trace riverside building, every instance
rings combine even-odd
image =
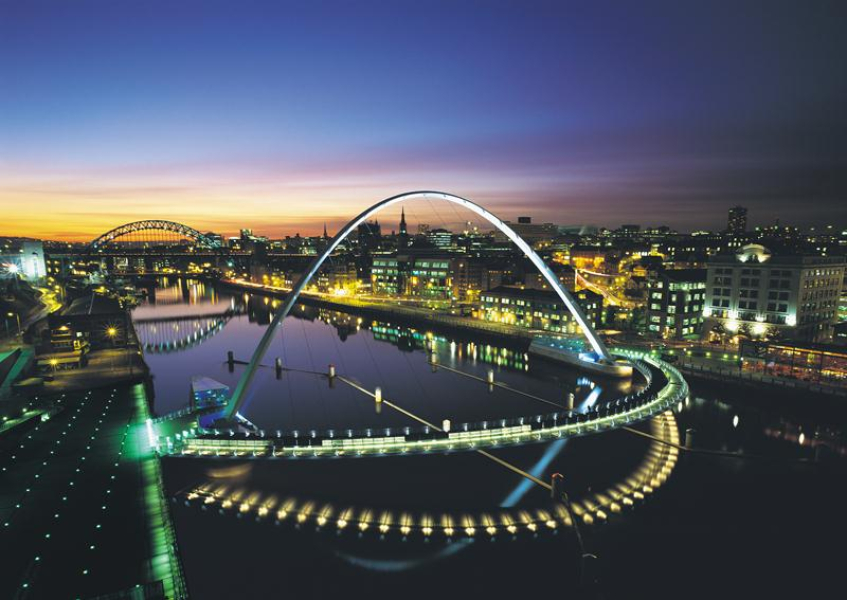
[[[768,249],[758,244],[747,244],[734,255],[720,255],[709,260],[704,315],[708,320],[704,330],[708,333],[720,329],[730,336],[738,334],[754,338],[777,337],[800,341],[825,342],[830,340],[837,317],[838,303],[844,280],[845,262],[843,257],[786,255],[772,255]]]

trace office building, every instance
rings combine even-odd
[[[706,301],[704,316],[708,318],[705,328],[705,334],[753,337],[783,337],[797,341],[825,342],[830,340],[837,317],[838,303],[844,280],[845,264],[843,257],[784,255],[772,255],[768,249],[758,244],[748,244],[734,255],[720,255],[709,260],[708,267]]]
[[[478,317],[484,320],[508,324],[533,329],[572,334],[580,333],[579,327],[568,309],[555,292],[507,286],[501,286],[480,294],[481,305]],[[594,327],[600,327],[603,305],[602,296],[588,290],[582,290],[573,294],[574,300],[580,305],[588,320]]]
[[[660,337],[664,339],[685,339],[701,335],[703,319],[703,311],[706,295],[707,269],[678,269],[658,272],[647,280],[647,311],[646,315],[647,331],[651,336]]]
[[[727,233],[734,235],[741,235],[747,232],[747,208],[739,206],[734,207],[729,209],[728,216]]]

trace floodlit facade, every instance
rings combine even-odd
[[[701,334],[703,319],[703,310],[706,297],[706,289],[707,273],[706,269],[680,269],[661,272],[648,281],[648,295],[646,319],[648,333],[654,336],[669,339],[684,339]]]
[[[480,292],[489,289],[489,272],[483,260],[465,257],[458,258],[450,255],[426,253],[422,254],[376,255],[373,259],[371,270],[371,285],[374,294],[389,296],[406,296],[439,299],[453,299],[463,301],[473,301],[477,299]]]
[[[566,307],[554,292],[550,291],[505,286],[501,286],[480,295],[481,307],[478,315],[482,320],[509,324],[527,328],[572,334],[579,333],[579,327]],[[573,293],[574,298],[581,308],[592,326],[599,327],[601,322],[603,303],[602,296],[588,290]]]
[[[35,282],[47,275],[43,245],[41,241],[16,238],[7,239],[0,249],[0,278],[19,276],[29,281]]]
[[[704,316],[708,318],[705,330],[707,334],[718,326],[731,336],[739,333],[752,338],[781,337],[804,341],[821,342],[831,339],[833,328],[837,318],[838,302],[844,281],[845,263],[842,257],[808,256],[773,256],[764,246],[749,243],[734,255],[716,256],[708,262],[706,301]]]

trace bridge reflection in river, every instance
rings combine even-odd
[[[325,372],[329,363],[370,390],[379,386],[417,414],[438,422],[446,418],[459,422],[549,412],[548,406],[497,387],[490,391],[476,381],[430,365],[430,352],[435,353],[439,364],[484,378],[492,368],[498,382],[564,406],[570,393],[574,394],[576,407],[585,402],[602,402],[606,395],[617,396],[632,391],[629,383],[596,380],[528,356],[525,341],[486,339],[457,332],[438,332],[299,304],[286,321],[266,360],[269,366],[277,356],[291,369]],[[267,297],[218,292],[210,284],[170,278],[161,280],[154,297],[183,298],[183,303],[144,303],[133,313],[136,327],[147,348],[145,357],[154,375],[157,413],[180,409],[188,400],[188,379],[193,375],[206,375],[234,387],[242,367],[230,371],[225,363],[228,350],[238,359],[247,360],[270,319],[276,302]],[[288,372],[277,381],[272,368],[260,370],[244,415],[267,429],[317,429],[409,426],[401,414],[375,414],[372,404],[348,389],[329,387],[326,381],[304,373]]]

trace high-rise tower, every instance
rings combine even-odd
[[[747,221],[747,208],[739,206],[730,208],[728,212],[728,218],[727,233],[734,235],[740,235],[746,233]]]

